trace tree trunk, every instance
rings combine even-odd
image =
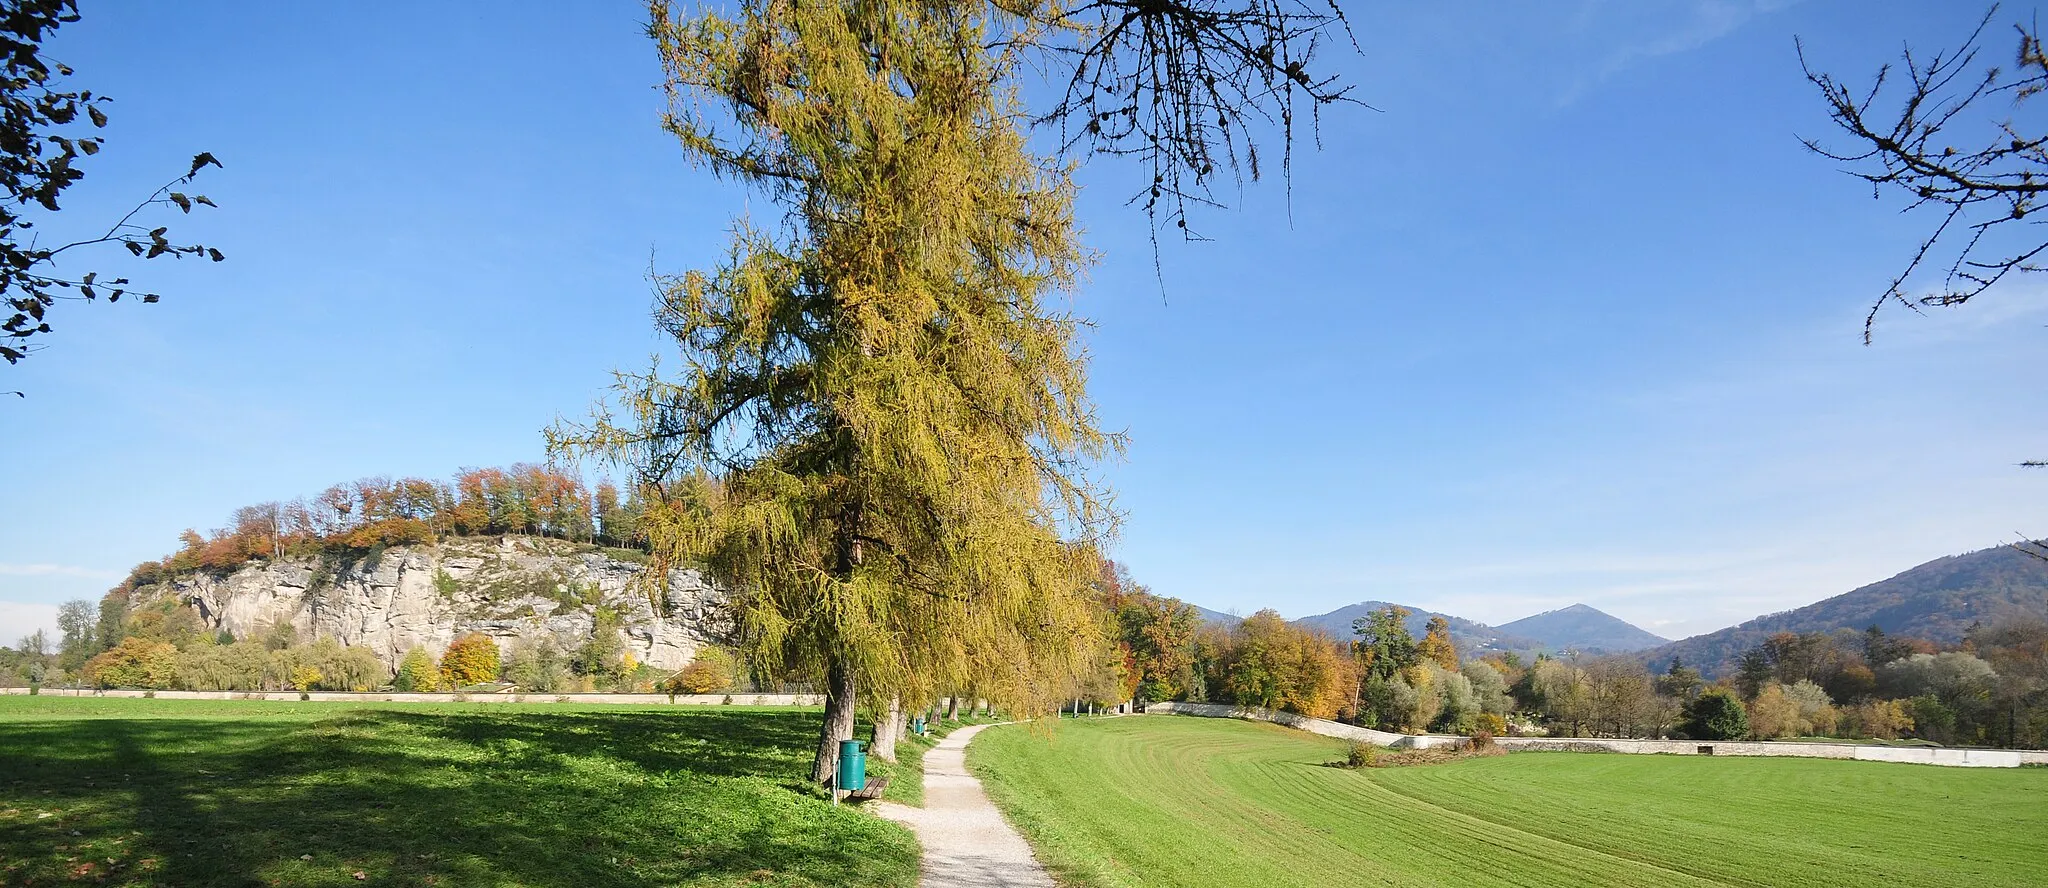
[[[841,740],[851,739],[853,735],[856,699],[854,679],[850,671],[835,658],[828,667],[824,722],[813,770],[813,780],[822,784],[831,779],[838,762],[838,745]]]
[[[889,762],[897,761],[896,746],[904,731],[905,725],[905,714],[902,707],[900,695],[891,696],[884,716],[875,722],[871,752],[876,757]]]
[[[947,701],[945,719],[949,721],[957,720],[959,707],[959,698],[956,696],[948,696]]]

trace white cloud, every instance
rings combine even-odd
[[[1733,33],[1755,18],[1796,4],[1802,0],[1681,0],[1677,2],[1644,2],[1633,0],[1624,4],[1595,3],[1584,8],[1576,19],[1579,27],[1625,33],[1606,54],[1599,68],[1575,81],[1556,102],[1561,107],[1572,104],[1590,89],[1642,61],[1693,51]]]
[[[58,607],[54,604],[0,600],[0,645],[13,646],[18,639],[40,629],[50,634],[53,646],[57,635],[57,619]]]
[[[119,580],[125,575],[122,571],[46,563],[22,563],[0,562],[0,576],[56,576],[100,580]]]

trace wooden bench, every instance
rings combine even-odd
[[[879,799],[885,790],[889,782],[889,778],[879,776],[869,778],[861,789],[850,792],[845,798],[848,803]]]

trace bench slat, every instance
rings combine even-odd
[[[889,782],[889,777],[874,777],[867,780],[865,785],[859,790],[849,793],[845,798],[849,801],[856,801],[871,800],[880,798]]]

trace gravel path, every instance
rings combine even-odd
[[[923,847],[920,888],[1056,888],[1055,883],[1035,860],[1027,843],[1002,817],[974,777],[967,772],[964,763],[965,746],[986,726],[969,726],[954,731],[925,755],[925,807],[917,808],[887,803],[876,803],[878,814],[912,827]]]

